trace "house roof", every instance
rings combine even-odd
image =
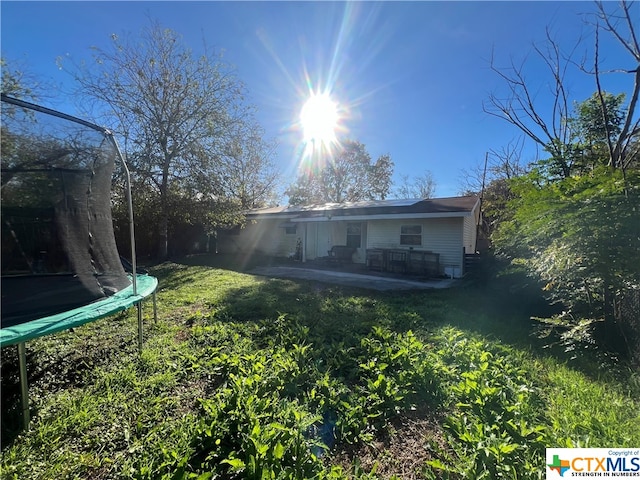
[[[250,218],[287,218],[294,222],[319,221],[343,218],[352,220],[368,218],[412,218],[457,217],[471,215],[479,204],[479,196],[464,196],[429,199],[406,199],[378,200],[355,202],[335,203],[301,206],[285,206],[251,210],[246,214]]]

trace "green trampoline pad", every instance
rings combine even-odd
[[[0,329],[0,347],[2,347],[25,342],[32,339],[76,327],[111,315],[137,304],[156,290],[158,282],[156,278],[148,275],[136,275],[137,292],[134,296],[132,285],[106,298],[75,309],[13,326]]]

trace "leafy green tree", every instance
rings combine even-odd
[[[506,183],[512,195],[505,206],[503,220],[492,238],[499,252],[524,263],[545,283],[549,297],[565,305],[567,315],[574,319],[601,320],[606,336],[622,330],[615,311],[616,299],[624,297],[626,290],[640,288],[640,170],[631,163],[626,169],[614,168],[610,163],[608,139],[614,139],[625,116],[623,103],[624,95],[604,94],[608,111],[606,115],[599,114],[601,97],[596,93],[585,101],[575,104],[574,117],[568,119],[576,132],[572,142],[564,150],[571,153],[572,174],[565,178],[554,169],[554,159],[538,161],[528,174],[517,176]],[[605,127],[604,118],[609,122]]]
[[[347,140],[342,142],[339,148],[325,163],[316,170],[308,170],[301,173],[294,184],[290,185],[285,193],[289,198],[289,203],[293,205],[320,203],[333,203],[352,202],[364,200],[384,199],[388,196],[391,186],[391,178],[394,165],[389,155],[381,155],[374,164],[363,143],[351,140]]]
[[[621,132],[622,124],[626,116],[624,105],[625,94],[614,95],[606,92],[595,92],[591,97],[577,104],[575,109],[576,115],[575,123],[578,136],[583,140],[587,148],[597,148],[601,157],[606,155],[603,148],[610,137],[615,141]],[[604,110],[607,114],[603,114],[602,104],[604,104]]]
[[[9,96],[20,99],[30,101],[37,101],[44,93],[44,84],[31,73],[28,68],[18,64],[18,62],[8,61],[3,55],[0,59],[0,66],[2,78],[2,93]]]
[[[102,112],[106,107],[109,123],[123,136],[126,153],[138,185],[145,184],[144,192],[158,199],[145,198],[146,202],[158,209],[157,221],[147,227],[157,231],[160,257],[165,258],[169,251],[170,220],[177,205],[182,205],[181,218],[196,217],[201,221],[207,219],[209,229],[228,220],[228,215],[214,218],[197,215],[197,205],[219,202],[227,207],[234,204],[226,201],[220,180],[221,163],[234,139],[233,135],[248,117],[249,109],[243,102],[244,86],[220,57],[207,51],[197,56],[183,43],[182,36],[153,22],[136,38],[112,36],[112,44],[106,49],[94,48],[94,62],[75,66],[72,72],[78,82],[83,99],[89,97]],[[239,213],[240,203],[236,202],[234,209]]]
[[[636,186],[627,191],[621,171],[612,171],[609,167],[601,166],[588,173],[555,182],[548,182],[539,169],[510,182],[515,196],[510,205],[514,214],[512,219],[501,224],[493,239],[499,251],[523,262],[546,283],[545,289],[554,300],[562,302],[575,318],[602,319],[608,327],[617,327],[614,312],[614,299],[628,288],[637,288],[640,284],[640,178],[640,171],[628,172],[628,181]]]
[[[626,95],[623,93],[616,95],[606,92],[595,92],[592,96],[575,106],[575,117],[568,121],[573,122],[576,135],[576,145],[575,149],[578,153],[578,157],[575,162],[577,173],[587,171],[604,164],[615,168],[611,160],[610,147],[615,144],[619,143],[627,113],[628,108],[625,102]],[[623,171],[638,166],[640,130],[636,128],[631,131],[631,136],[626,140],[622,157],[625,161],[619,166]]]

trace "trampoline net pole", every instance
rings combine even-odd
[[[125,170],[126,188],[126,195],[128,207],[130,232],[131,257],[132,271],[132,283],[134,296],[137,294],[137,287],[136,276],[137,266],[135,242],[135,235],[134,222],[133,207],[131,187],[131,178],[129,169],[125,161],[118,144],[112,132],[107,132],[107,133],[115,148],[118,156]]]
[[[28,381],[26,363],[26,346],[25,342],[20,342],[18,346],[19,365],[21,389],[21,394],[23,417],[23,425],[25,430],[29,429],[30,417],[29,404]]]

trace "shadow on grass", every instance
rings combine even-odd
[[[605,374],[624,375],[625,368],[608,360],[610,356],[587,345],[572,349],[560,343],[557,337],[539,338],[535,334],[539,325],[532,317],[549,317],[560,312],[559,306],[550,305],[542,294],[542,285],[526,275],[522,270],[508,268],[496,261],[488,260],[456,287],[445,290],[382,292],[356,288],[335,286],[325,283],[303,280],[283,280],[271,279],[254,286],[231,291],[226,297],[223,313],[230,318],[243,321],[255,321],[266,318],[274,318],[277,313],[292,316],[309,330],[310,339],[327,342],[351,337],[354,332],[365,336],[375,324],[397,332],[409,330],[428,332],[440,326],[449,325],[529,352],[541,358],[551,357],[568,364],[593,378],[600,378]],[[181,265],[194,265],[244,272],[260,265],[282,265],[283,260],[260,256],[196,255],[180,260]]]
[[[287,259],[268,256],[258,253],[239,253],[237,254],[196,254],[183,257],[173,261],[178,264],[189,266],[201,266],[225,269],[240,272],[247,272],[258,266],[266,266],[281,265],[294,262]]]
[[[318,281],[269,279],[254,286],[232,290],[225,298],[225,311],[231,318],[247,321],[273,316],[275,312],[295,315],[312,329],[328,321],[328,317],[335,317],[338,322],[374,324],[380,322],[392,330],[424,329],[434,325],[448,324],[496,338],[506,343],[522,346],[530,343],[531,317],[549,315],[553,310],[541,296],[539,286],[521,277],[506,276],[498,280],[489,281],[485,278],[468,279],[455,288],[442,290],[378,292],[364,288],[344,287]],[[283,260],[256,255],[251,257],[223,255],[194,255],[180,260],[178,264],[161,265],[155,269],[163,288],[174,288],[185,284],[205,270],[194,271],[185,266],[211,267],[243,273],[258,266],[283,264]],[[176,269],[185,268],[185,275],[176,274]],[[163,281],[170,274],[171,280]]]

